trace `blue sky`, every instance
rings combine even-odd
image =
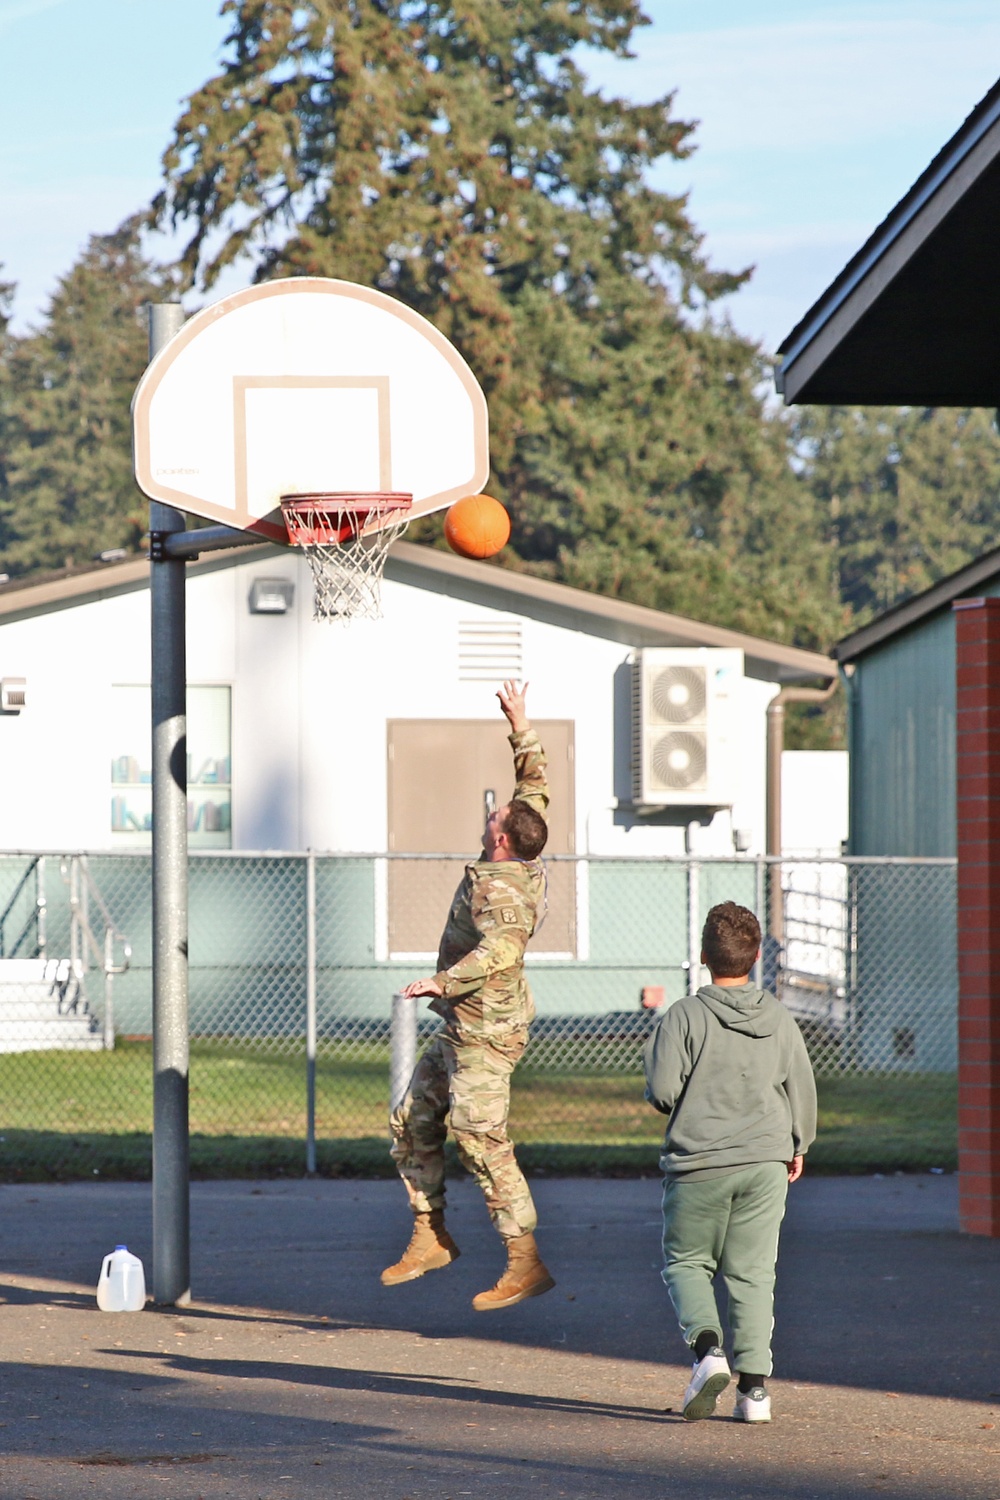
[[[694,158],[659,169],[658,186],[691,193],[691,210],[715,263],[734,270],[755,263],[756,276],[727,306],[736,327],[775,346],[1000,74],[1000,7],[992,0],[732,0],[646,0],[653,24],[638,34],[633,62],[587,58],[593,78],[609,90],[642,101],[676,88],[676,113],[700,121]],[[37,320],[58,274],[67,268],[91,231],[107,231],[148,200],[158,185],[159,159],[183,98],[211,73],[225,35],[216,0],[0,0],[0,261],[18,285],[17,327]]]

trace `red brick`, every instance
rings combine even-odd
[[[977,727],[958,731],[956,735],[956,745],[959,756],[966,754],[989,754],[992,748],[991,741],[992,737],[983,727]]]
[[[988,777],[994,787],[1000,766],[996,756],[988,751],[973,752],[971,748],[965,752],[960,745],[956,745],[958,766],[957,767],[958,775],[965,776],[982,775]]]
[[[963,629],[959,628],[956,633],[956,659],[963,664],[967,661],[974,661],[989,657],[993,643],[990,637],[990,632],[982,627],[984,622],[978,622],[981,628]]]
[[[977,897],[988,897],[990,893],[990,878],[993,872],[989,856],[994,852],[989,842],[980,839],[966,841],[960,840],[958,848],[958,884],[959,894]]]
[[[994,737],[1000,732],[1000,715],[996,703],[996,691],[994,687],[988,694],[984,693],[982,702],[967,702],[960,697],[956,711],[956,731],[959,741],[964,744],[966,735],[978,731],[983,731]]]
[[[980,775],[967,775],[962,779],[961,788],[963,795],[968,798],[988,797],[992,791],[995,795],[996,789],[993,780],[990,776],[984,774]]]
[[[971,708],[991,708],[996,700],[993,689],[993,684],[990,680],[990,667],[984,662],[981,669],[976,670],[975,681],[969,681],[969,677],[973,673],[958,673],[958,712],[962,714]]]
[[[962,701],[963,694],[977,691],[986,687],[990,680],[990,663],[986,660],[985,655],[981,661],[971,661],[963,657],[956,665],[956,684],[959,700]]]
[[[989,777],[976,777],[977,789],[970,787],[968,777],[959,785],[956,806],[959,817],[968,816],[982,816],[983,812],[987,813],[996,800],[996,790]]]
[[[987,884],[975,878],[976,865],[964,869],[960,864],[959,869],[958,904],[959,910],[959,928],[962,933],[969,931],[970,937],[975,931],[976,923],[988,920],[995,904],[994,894]]]
[[[996,1041],[997,1028],[991,999],[974,1009],[967,995],[963,995],[962,1006],[959,1017],[959,1035],[961,1040]]]
[[[967,1174],[963,1164],[964,1160],[960,1152],[959,1159],[960,1189],[960,1207],[971,1216],[994,1219],[996,1212],[993,1200],[992,1179],[988,1176],[980,1178],[987,1185],[983,1191],[976,1191],[968,1198],[964,1197],[962,1185]]]
[[[963,1036],[960,1020],[959,1027],[959,1037],[962,1044],[962,1054],[959,1065],[959,1081],[961,1085],[965,1075],[963,1070],[966,1065],[987,1064],[997,1068],[1000,1063],[1000,1046],[995,1038],[982,1040],[979,1036]],[[993,1083],[993,1087],[1000,1089],[1000,1083]],[[996,1075],[1000,1080],[1000,1070]]]
[[[988,1202],[992,1192],[992,1177],[988,1174],[979,1174],[963,1171],[960,1181],[960,1197],[966,1202],[978,1200]]]
[[[977,1215],[973,1217],[960,1213],[960,1232],[971,1235],[993,1238],[997,1237],[992,1218]]]
[[[981,1064],[970,1064],[967,1081],[975,1085],[989,1085],[994,1079],[996,1070],[994,1064],[988,1063]]]
[[[973,980],[989,979],[996,974],[997,964],[997,951],[991,947],[979,948],[964,944],[958,962],[958,967],[964,983]],[[982,986],[982,992],[987,994],[996,993],[995,986]],[[983,942],[988,941],[984,936]]]
[[[971,745],[956,745],[958,754],[964,768],[970,774],[978,773],[994,775],[997,769],[997,762],[995,754],[989,746],[976,748]]]
[[[975,1108],[984,1110],[997,1109],[1000,1104],[1000,1089],[996,1084],[988,1085],[977,1084],[960,1087],[959,1096],[959,1108]]]
[[[995,954],[987,955],[988,962],[981,968],[974,967],[982,956],[976,952],[964,952],[958,961],[958,972],[960,979],[960,989],[964,992],[963,999],[967,1001],[973,1000],[977,1002],[975,1012],[960,1005],[960,1014],[975,1015],[982,1016],[982,1003],[984,999],[994,1005],[997,997],[997,985],[995,975]]]
[[[993,1189],[993,1179],[992,1174],[967,1171],[960,1158],[960,1170],[962,1174],[960,1182],[960,1194],[963,1200],[975,1199],[990,1200]]]

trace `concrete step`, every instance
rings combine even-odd
[[[30,960],[0,960],[0,1054],[39,1050],[101,1050],[103,1043],[96,1018],[90,1015],[82,985],[73,977],[69,959],[34,959]]]

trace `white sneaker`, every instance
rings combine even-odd
[[[743,1393],[738,1392],[734,1412],[734,1420],[746,1422],[771,1422],[771,1400],[764,1387],[754,1387],[749,1392]]]
[[[731,1380],[730,1367],[722,1349],[715,1347],[707,1352],[705,1356],[694,1365],[691,1380],[686,1388],[682,1413],[685,1420],[692,1421],[703,1419],[714,1414],[718,1397]]]

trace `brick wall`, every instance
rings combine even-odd
[[[956,733],[958,893],[960,1225],[966,1233],[1000,1237],[1000,598],[961,599],[954,604],[956,627],[957,713]]]

